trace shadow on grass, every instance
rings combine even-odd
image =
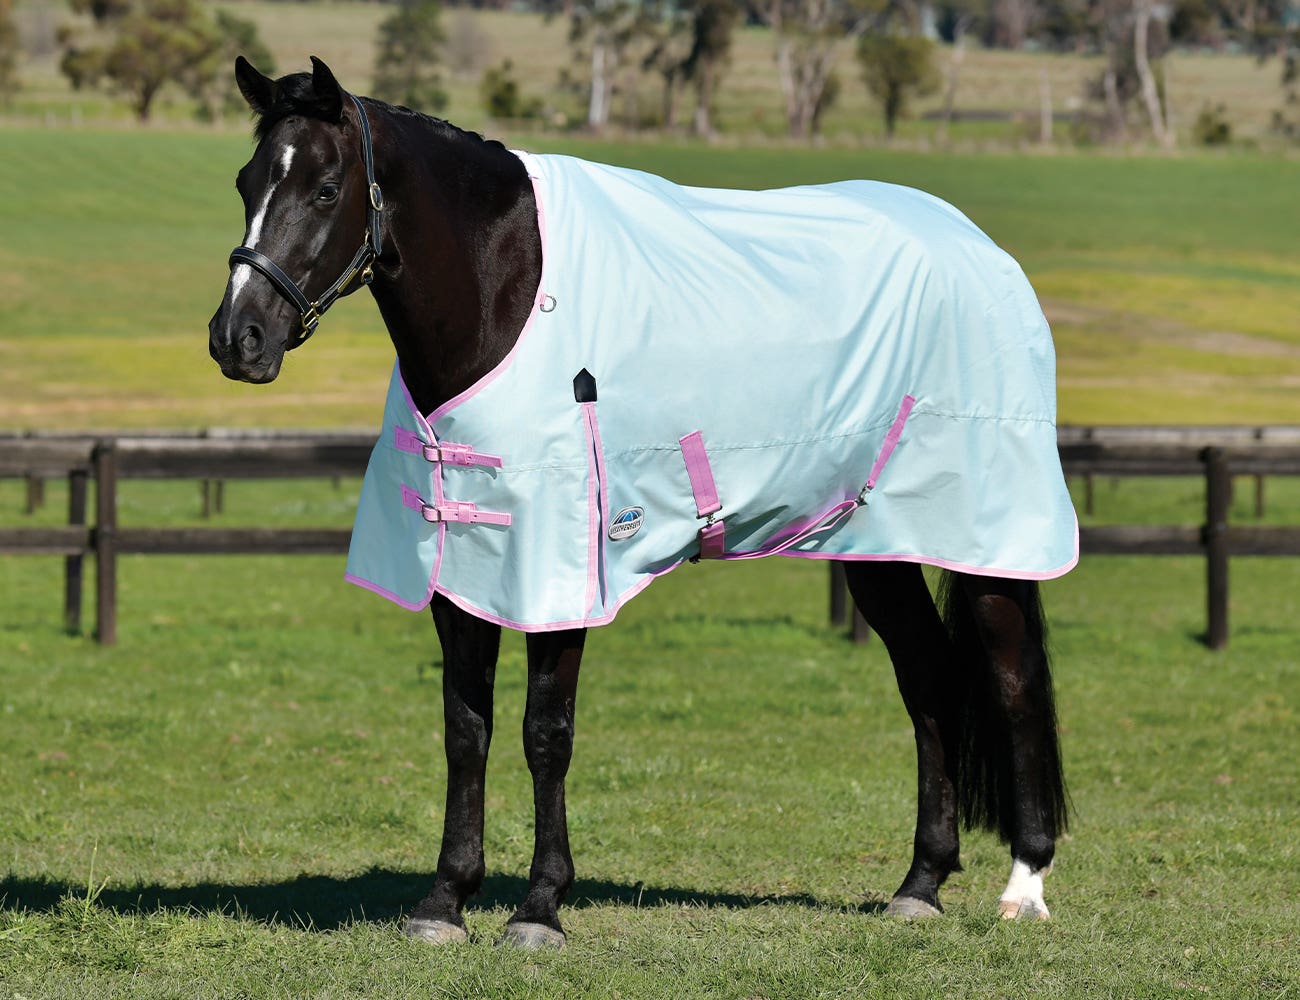
[[[430,874],[374,870],[347,878],[306,875],[281,883],[246,885],[142,886],[126,889],[105,889],[94,899],[98,908],[122,914],[145,914],[166,910],[226,914],[264,923],[326,931],[361,922],[381,923],[398,919],[421,899],[433,882]],[[570,891],[566,909],[619,902],[634,908],[664,905],[734,908],[789,904],[814,908],[833,906],[806,894],[752,896],[579,879]],[[0,911],[54,912],[69,897],[79,906],[86,895],[86,886],[45,879],[27,879],[10,876],[0,881]],[[470,910],[497,907],[515,908],[526,896],[527,880],[519,876],[497,874],[486,877],[482,890],[469,904]],[[883,910],[885,904],[874,902],[857,907],[832,907],[872,912]]]

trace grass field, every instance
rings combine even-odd
[[[857,650],[826,626],[824,568],[793,560],[684,568],[662,580],[589,639],[568,803],[579,879],[565,913],[571,946],[561,955],[522,956],[491,945],[523,889],[531,843],[529,786],[518,738],[524,691],[523,642],[508,638],[498,679],[497,738],[489,774],[488,885],[469,913],[470,944],[436,952],[401,939],[399,916],[424,893],[436,857],[443,793],[438,654],[431,624],[340,582],[340,560],[143,557],[122,560],[120,645],[110,650],[59,633],[60,561],[7,559],[1,580],[0,801],[0,997],[330,997],[1291,997],[1300,974],[1295,836],[1300,801],[1294,747],[1300,679],[1294,654],[1299,608],[1292,561],[1234,560],[1232,646],[1216,655],[1201,646],[1203,565],[1196,559],[1096,558],[1046,588],[1074,821],[1048,885],[1051,925],[1003,925],[993,907],[1006,873],[1006,851],[987,835],[968,835],[943,922],[901,926],[878,914],[907,865],[914,798],[911,733],[878,642]],[[225,522],[347,523],[357,484],[287,492],[273,484],[233,484]],[[1098,491],[1099,518],[1196,520],[1195,488],[1176,482]],[[185,523],[198,509],[193,484],[125,484],[125,523]],[[1295,521],[1300,491],[1279,484],[1271,518]],[[0,483],[0,510],[19,508],[19,485]],[[59,491],[37,519],[58,520]]]
[[[1290,197],[1300,166],[1284,159],[1239,155],[1163,159],[1096,156],[926,155],[886,150],[712,149],[696,145],[596,142],[542,137],[536,146],[642,167],[694,184],[758,187],[866,176],[912,184],[952,200],[1021,261],[1039,293],[1059,343],[1060,415],[1064,422],[1300,422],[1300,261],[1294,253],[1294,234],[1300,230],[1300,200]],[[273,389],[227,384],[206,355],[206,324],[226,280],[225,256],[242,235],[242,217],[232,178],[248,154],[248,140],[240,135],[184,132],[7,129],[0,181],[0,428],[79,428],[201,425],[368,426],[375,421],[392,355],[376,311],[364,294],[340,304],[307,350],[295,353]]]

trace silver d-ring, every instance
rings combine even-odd
[[[539,307],[540,312],[545,313],[549,313],[554,311],[556,307],[556,299],[551,294],[544,294]]]
[[[378,183],[374,181],[369,188],[369,196],[371,205],[376,212],[382,211],[384,202],[382,192]]]

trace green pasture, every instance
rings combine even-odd
[[[563,953],[526,956],[492,946],[512,907],[522,898],[531,848],[531,794],[519,741],[525,670],[521,637],[504,641],[489,789],[487,887],[469,911],[470,943],[438,952],[400,937],[400,916],[424,894],[436,858],[444,795],[438,653],[431,623],[342,583],[340,558],[127,557],[120,565],[120,644],[111,650],[61,633],[61,560],[6,558],[0,580],[0,757],[0,998],[566,997],[1289,997],[1300,979],[1300,901],[1297,897],[1297,597],[1292,560],[1233,560],[1233,643],[1221,654],[1203,648],[1203,563],[1182,558],[1094,558],[1046,588],[1073,820],[1048,885],[1051,924],[1003,924],[995,912],[1009,859],[991,835],[968,835],[941,921],[906,926],[879,914],[908,864],[915,785],[911,732],[879,642],[858,649],[825,623],[825,567],[791,559],[683,568],[658,582],[589,640],[578,707],[578,744],[568,795],[578,879],[564,914],[571,944]],[[230,483],[222,523],[347,524],[358,484]],[[1098,519],[1197,522],[1201,497],[1192,481],[1098,483]],[[124,523],[195,523],[199,498],[193,483],[124,483]],[[1270,491],[1270,520],[1296,521],[1300,491],[1280,479]],[[0,482],[0,509],[7,524],[21,518],[21,484]],[[36,522],[58,523],[63,491],[55,485]],[[1250,518],[1245,490],[1233,518]]]
[[[646,168],[686,183],[756,187],[869,176],[932,190],[960,207],[1023,263],[1054,326],[1059,354],[1060,414],[1063,422],[1300,422],[1300,260],[1293,249],[1300,226],[1300,200],[1292,196],[1300,171],[1297,161],[1240,154],[1167,158],[1090,155],[921,154],[874,149],[768,147],[744,150],[685,144],[604,143],[544,136],[519,143]],[[376,310],[363,293],[339,305],[308,349],[295,353],[273,388],[228,384],[207,357],[206,326],[226,279],[225,255],[242,237],[242,214],[232,179],[250,151],[247,137],[229,133],[11,128],[3,131],[5,154],[0,160],[0,427],[79,429],[155,426],[368,426],[375,423],[392,354]]]

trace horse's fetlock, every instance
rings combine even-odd
[[[1026,863],[1032,873],[1046,873],[1051,867],[1055,850],[1055,839],[1045,834],[1035,834],[1015,838],[1012,847],[1013,858]]]

